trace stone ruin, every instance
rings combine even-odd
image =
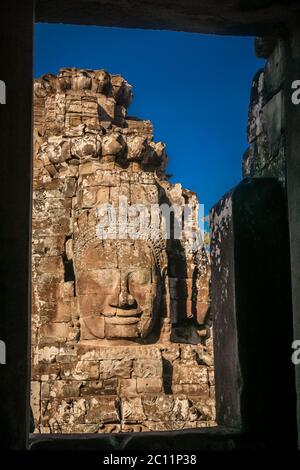
[[[209,294],[210,270],[208,256],[203,245],[191,249],[189,237],[199,238],[197,194],[169,182],[165,171],[167,160],[164,143],[154,141],[151,122],[127,116],[127,110],[132,98],[131,86],[119,75],[111,75],[103,70],[81,70],[73,68],[60,70],[57,76],[48,74],[34,81],[34,142],[32,282],[33,301],[32,330],[31,405],[35,423],[35,433],[99,433],[171,430],[215,426],[215,407],[212,327],[209,312],[210,299]],[[132,210],[138,205],[148,208],[161,204],[183,208],[187,203],[190,209],[191,232],[178,239],[173,235],[179,215],[174,214],[169,238],[164,237],[161,218],[154,236],[130,237],[120,236],[120,221],[113,226],[115,236],[104,239],[99,236],[102,204],[118,205],[123,196]],[[130,215],[125,224],[131,225]]]

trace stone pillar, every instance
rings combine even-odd
[[[241,428],[240,381],[240,368],[238,352],[237,324],[235,303],[234,254],[234,248],[232,214],[233,193],[227,193],[214,207],[211,212],[211,251],[212,273],[212,313],[216,334],[214,340],[214,353],[216,363],[221,365],[215,369],[216,381],[216,403],[217,421],[219,425]]]
[[[294,370],[291,360],[290,347],[292,340],[292,323],[288,237],[288,231],[285,213],[285,203],[280,184],[275,179],[259,178],[254,179],[248,178],[243,181],[222,199],[212,210],[212,312],[215,331],[216,390],[217,422],[224,425],[239,425],[251,441],[293,448],[295,444],[296,427],[294,405],[295,396],[294,387]],[[281,408],[285,410],[279,419],[278,412]]]

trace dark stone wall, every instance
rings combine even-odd
[[[12,0],[1,6],[1,24],[0,35],[2,55],[0,77],[7,84],[7,104],[0,107],[1,133],[1,213],[2,217],[1,234],[1,294],[0,339],[7,344],[7,365],[0,365],[0,428],[1,448],[25,448],[27,443],[29,414],[28,399],[29,325],[30,263],[29,259],[31,182],[31,137],[33,0],[18,2]],[[188,1],[174,0],[171,7],[161,0],[137,3],[132,1],[113,0],[109,3],[102,0],[95,1],[71,0],[60,1],[40,0],[36,2],[36,21],[180,30],[209,33],[245,35],[264,35],[273,36],[299,30],[299,16],[300,6],[298,1],[259,1],[251,2],[247,0],[225,1]],[[288,96],[292,80],[300,79],[299,38],[295,33],[289,44],[290,48],[288,64],[281,68],[286,52],[286,41],[279,43],[269,54],[279,57],[278,72],[288,70],[284,88],[278,88],[281,74],[274,74],[279,80],[269,81],[265,115],[270,117],[269,135],[274,135],[274,145],[271,150],[272,162],[280,167],[281,129],[286,129],[285,162],[287,170],[287,188],[294,322],[294,338],[300,338],[300,169],[299,108],[292,107],[290,100],[283,98],[287,109],[282,125],[282,90]],[[278,341],[279,359],[282,351],[286,354],[289,337],[281,323],[272,323],[272,318],[264,317],[264,328],[254,312],[251,326],[257,324],[248,339],[254,347],[266,330],[266,319],[270,321],[271,330]],[[278,417],[276,429],[282,426],[281,416],[285,413],[285,400],[275,402],[271,393],[270,384],[276,389],[282,369],[278,368],[269,372],[266,384],[272,399],[271,403]],[[258,347],[243,368],[253,365],[253,371],[248,378],[253,388],[259,385],[255,371]],[[300,376],[299,365],[296,369],[296,381],[298,389],[298,427],[300,430]],[[220,446],[214,439],[207,447],[219,448],[226,445],[225,433],[221,429]],[[193,438],[193,448],[204,442],[197,432]],[[265,418],[270,416],[269,410],[260,422],[266,424],[265,431],[273,437]],[[274,260],[268,256],[269,271],[277,259],[274,253]],[[247,295],[249,282],[238,286]],[[246,447],[252,441],[247,434],[243,441]],[[247,339],[248,329],[243,329],[240,337]],[[293,438],[289,433],[286,442],[293,444]],[[281,172],[276,170],[270,176],[280,176]],[[249,429],[253,419],[248,415]],[[147,436],[143,436],[143,449]],[[132,447],[137,446],[131,438]],[[291,397],[291,406],[296,404]],[[244,413],[247,408],[240,406]],[[73,441],[72,448],[78,444]],[[232,439],[228,447],[232,448]],[[242,256],[240,263],[245,262]],[[280,341],[284,341],[284,349]],[[245,240],[240,247],[245,246]]]
[[[292,31],[288,36],[276,40],[268,38],[261,38],[256,40],[256,51],[259,56],[267,58],[264,69],[258,71],[253,80],[250,101],[247,134],[249,146],[243,157],[243,176],[259,178],[264,177],[273,177],[278,180],[284,189],[287,215],[289,222],[290,254],[292,281],[294,340],[299,340],[300,336],[300,268],[299,264],[300,256],[300,162],[299,158],[300,146],[299,124],[300,120],[300,104],[294,103],[291,97],[295,91],[294,82],[300,79],[300,40],[298,31]],[[295,369],[296,379],[297,398],[298,433],[300,437],[300,366],[296,364]]]
[[[287,200],[289,224],[290,250],[292,285],[293,313],[294,339],[299,341],[300,337],[300,157],[300,135],[299,131],[300,115],[300,104],[293,104],[291,97],[292,90],[291,85],[293,81],[300,79],[300,36],[298,31],[291,36],[291,58],[288,65],[287,77],[285,87],[286,119],[286,142],[287,192]],[[300,449],[300,364],[295,365],[297,398],[298,436],[298,446]]]
[[[32,80],[33,1],[18,2],[13,0],[1,6],[1,26],[0,30],[1,54],[1,65],[0,76],[6,85],[6,104],[0,107],[0,121],[1,137],[0,142],[1,166],[0,171],[1,213],[0,248],[1,290],[0,339],[6,343],[6,365],[0,365],[0,448],[25,448],[28,439],[29,425],[29,357],[30,286],[30,237],[31,215],[31,131]]]

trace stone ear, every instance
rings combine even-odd
[[[169,320],[170,318],[170,291],[169,287],[168,270],[167,266],[165,266],[162,271],[161,273],[162,279],[162,284],[164,287],[165,302],[166,316]]]

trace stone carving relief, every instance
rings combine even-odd
[[[212,328],[209,316],[209,292],[210,272],[208,256],[203,246],[191,249],[190,237],[197,239],[199,232],[197,216],[198,200],[195,194],[169,181],[166,173],[167,157],[163,142],[154,143],[151,122],[127,116],[127,109],[132,99],[132,88],[120,75],[111,75],[103,70],[81,70],[75,69],[60,69],[57,76],[49,74],[35,80],[33,218],[32,404],[37,432],[115,432],[175,429],[215,425]],[[180,218],[175,213],[169,237],[164,237],[164,221],[162,215],[153,230],[154,213],[151,208],[162,205],[183,208],[187,203],[190,209],[191,230],[178,239],[173,235]],[[127,209],[125,220],[110,220],[110,238],[99,237],[103,214],[99,209],[105,205],[119,207],[124,198]],[[136,215],[143,217],[142,207],[150,211],[142,232],[136,226]]]
[[[74,252],[76,287],[81,323],[81,339],[105,338],[109,339],[120,338],[145,338],[149,336],[157,322],[162,298],[162,275],[156,263],[154,254],[150,245],[141,240],[129,241],[93,240]]]

